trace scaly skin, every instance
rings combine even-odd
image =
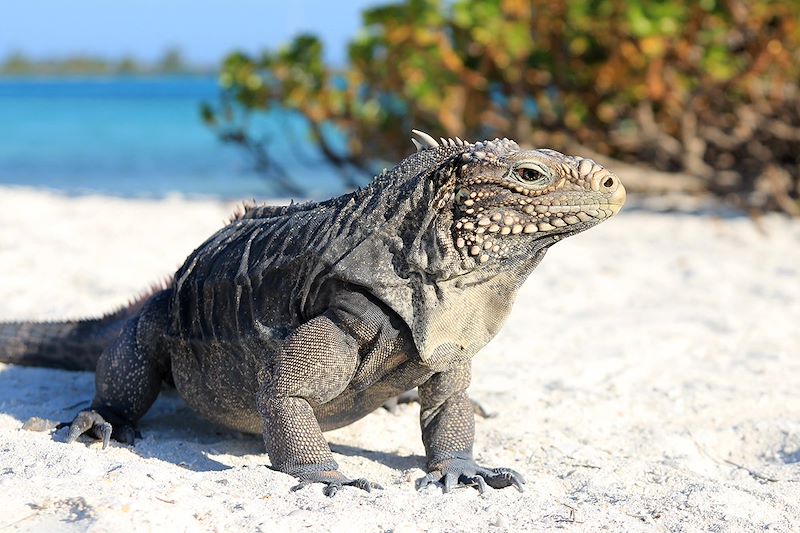
[[[249,207],[192,253],[170,282],[114,322],[115,341],[107,343],[97,362],[97,390],[91,409],[78,414],[67,439],[71,442],[84,433],[107,440],[133,441],[136,424],[153,403],[164,381],[172,381],[188,404],[208,419],[242,431],[262,433],[273,468],[295,476],[302,484],[324,483],[328,495],[347,485],[369,490],[377,485],[341,474],[321,432],[356,421],[402,392],[419,387],[422,435],[426,450],[428,474],[417,483],[419,488],[439,482],[446,491],[459,484],[484,488],[523,487],[523,478],[511,469],[482,467],[473,461],[474,408],[466,393],[471,377],[471,358],[497,333],[511,308],[517,290],[553,243],[589,228],[618,213],[626,194],[616,175],[591,161],[548,150],[523,150],[507,139],[468,144],[458,140],[436,140],[415,130],[413,140],[420,149],[362,190],[324,202],[278,207]],[[22,364],[52,363],[54,356],[42,353],[52,344],[53,327],[20,324],[10,328],[10,338],[0,338],[0,361]],[[64,354],[65,366],[84,368],[87,360],[85,350],[78,364]],[[83,322],[87,340],[103,322]]]

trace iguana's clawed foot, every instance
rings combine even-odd
[[[316,483],[320,483],[324,484],[323,492],[326,496],[331,497],[335,495],[339,489],[345,486],[349,486],[358,488],[370,493],[372,489],[383,489],[381,485],[370,481],[364,478],[352,479],[348,478],[337,471],[323,471],[299,475],[300,483],[290,489],[293,491],[299,490],[309,485]]]
[[[136,436],[136,432],[132,425],[124,424],[117,424],[113,426],[102,417],[97,411],[91,410],[86,410],[79,413],[69,426],[69,432],[66,441],[68,443],[72,443],[80,436],[84,434],[90,434],[103,442],[103,449],[107,448],[111,438],[125,444],[133,445]]]
[[[482,495],[488,486],[497,489],[513,486],[522,492],[525,481],[520,474],[510,468],[485,468],[478,465],[471,459],[454,458],[441,461],[435,464],[426,476],[417,480],[416,484],[417,490],[421,490],[430,485],[441,485],[445,493],[456,487],[461,486],[474,486]]]

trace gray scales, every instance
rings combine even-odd
[[[411,133],[418,150],[362,189],[327,201],[279,206],[248,206],[192,253],[169,281],[128,307],[99,319],[45,323],[17,322],[0,324],[0,361],[13,364],[96,371],[96,393],[90,409],[80,412],[70,425],[68,443],[83,435],[133,444],[137,421],[147,412],[164,384],[175,386],[184,400],[204,418],[240,431],[262,434],[272,467],[307,483],[322,483],[330,496],[345,484],[369,490],[376,484],[341,474],[322,432],[355,422],[398,395],[418,387],[421,409],[420,420],[429,473],[417,482],[418,488],[440,483],[446,491],[457,485],[523,488],[524,479],[510,468],[484,468],[473,461],[474,411],[466,392],[471,380],[471,358],[496,335],[511,309],[517,290],[555,242],[592,227],[616,214],[625,201],[625,190],[616,175],[591,160],[545,149],[524,150],[508,139],[469,143],[457,139],[439,139],[415,130]]]

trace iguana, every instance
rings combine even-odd
[[[368,490],[377,485],[362,478],[354,479],[341,474],[322,432],[355,422],[402,392],[419,387],[421,433],[427,457],[427,475],[417,481],[417,488],[440,484],[446,492],[458,485],[523,488],[523,476],[508,468],[486,468],[473,461],[474,414],[466,391],[471,379],[471,358],[496,335],[510,310],[519,287],[555,242],[592,227],[617,213],[625,201],[625,189],[614,174],[593,161],[547,149],[524,150],[508,138],[471,143],[457,139],[436,139],[415,129],[411,137],[418,150],[359,190],[325,201],[279,206],[248,206],[189,255],[170,281],[119,312],[100,319],[53,323],[7,323],[0,325],[0,361],[13,364],[96,370],[96,393],[90,408],[79,413],[70,425],[67,443],[86,433],[108,444],[110,439],[133,444],[136,424],[154,402],[163,383],[173,384],[191,408],[207,419],[236,430],[262,434],[272,467],[300,479],[300,486],[320,482],[329,496],[346,484]]]

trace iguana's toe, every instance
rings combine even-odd
[[[96,411],[92,410],[86,410],[79,413],[69,426],[69,431],[66,442],[71,443],[84,434],[90,434],[103,442],[103,449],[107,448],[112,438],[117,441],[126,444],[133,445],[136,437],[136,431],[131,425],[125,424],[117,424],[113,426],[103,418],[103,416]]]
[[[497,489],[513,486],[522,492],[525,484],[524,478],[514,470],[507,468],[488,468],[482,467],[470,459],[455,458],[440,461],[434,464],[427,475],[417,480],[416,485],[417,489],[421,490],[430,485],[440,485],[445,493],[456,487],[463,486],[473,486],[482,494],[490,487]]]
[[[504,468],[499,468],[488,469],[488,475],[484,474],[480,474],[490,487],[497,489],[513,486],[522,493],[524,490],[525,479],[519,473],[509,468]]]
[[[328,483],[323,489],[323,494],[330,497],[335,495],[342,486],[350,486],[369,492],[373,489],[382,489],[383,487],[376,483],[370,481],[365,478],[359,478],[340,483]]]
[[[290,489],[293,491],[299,490],[309,485],[316,483],[321,483],[325,485],[322,493],[329,497],[333,497],[342,487],[347,486],[358,488],[370,493],[372,489],[382,489],[382,486],[363,478],[352,479],[348,478],[337,471],[320,471],[322,472],[307,473],[299,475],[300,483]]]

